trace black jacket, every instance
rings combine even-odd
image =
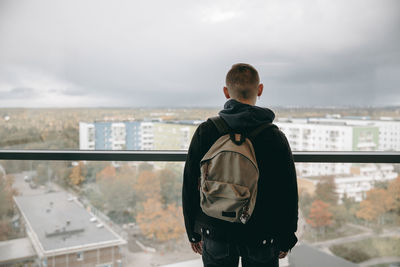
[[[207,229],[210,233],[209,237],[215,239],[238,240],[249,244],[258,242],[267,238],[273,238],[277,243],[281,251],[287,251],[293,247],[297,241],[295,233],[297,229],[298,211],[298,198],[296,174],[292,154],[286,138],[280,130],[274,127],[267,128],[252,140],[259,169],[258,193],[254,212],[247,224],[231,223],[210,217],[203,213],[200,207],[200,195],[198,184],[200,173],[200,161],[212,144],[221,136],[212,121],[208,120],[198,127],[192,139],[189,149],[184,171],[184,175],[182,197],[183,211],[188,238],[192,242],[197,242],[201,240],[200,229]],[[249,132],[265,123],[271,123],[274,118],[274,114],[271,110],[241,103],[230,99],[219,114],[235,132]]]

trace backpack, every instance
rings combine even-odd
[[[199,188],[200,194],[200,205],[204,213],[211,217],[230,222],[246,224],[252,215],[256,202],[259,171],[253,146],[251,140],[265,129],[272,126],[277,127],[270,123],[264,124],[255,129],[247,135],[244,133],[234,133],[222,118],[218,117],[209,118],[215,125],[219,132],[222,136],[215,142],[201,160],[200,165],[201,172]]]

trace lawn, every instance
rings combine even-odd
[[[336,255],[352,262],[358,263],[374,258],[389,256],[395,256],[400,257],[400,238],[391,238],[373,238],[355,242],[348,243],[340,245],[335,245],[330,247],[330,250]]]
[[[314,231],[306,231],[303,236],[302,239],[313,243],[314,242],[326,241],[327,240],[335,239],[348,236],[356,235],[364,232],[358,228],[348,225],[343,225],[343,226],[335,230],[329,229],[324,233],[321,234]]]

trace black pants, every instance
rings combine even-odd
[[[207,238],[203,238],[203,251],[202,256],[204,267],[237,267],[239,262],[239,257],[242,257],[242,267],[278,267],[279,263],[278,256],[279,252],[275,245],[268,241],[261,244],[257,244],[253,246],[246,245],[235,242],[225,242],[217,241]]]

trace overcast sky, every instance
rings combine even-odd
[[[265,90],[259,104],[265,106],[343,106],[350,105],[365,106],[400,105],[400,1],[374,0],[301,1],[235,0],[145,0],[108,0],[42,0],[30,1],[0,0],[0,107],[146,107],[221,106],[225,101],[222,92],[226,73],[233,63],[244,62],[254,65],[259,71]]]

